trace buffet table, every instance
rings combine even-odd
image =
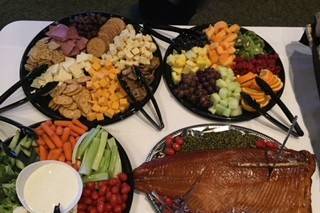
[[[303,28],[271,27],[248,27],[270,43],[279,55],[284,65],[286,78],[285,87],[282,98],[292,112],[298,116],[298,121],[306,135],[297,139],[291,137],[286,147],[298,150],[304,149],[314,153],[319,152],[319,145],[312,146],[311,141],[316,139],[319,129],[316,120],[320,115],[320,108],[319,97],[317,97],[316,85],[312,68],[312,64],[311,51],[306,47],[297,43],[303,32]],[[170,93],[166,85],[162,79],[155,95],[164,119],[165,127],[162,131],[158,131],[146,122],[142,116],[138,113],[124,120],[106,127],[107,130],[118,139],[126,151],[133,167],[134,168],[142,163],[153,146],[162,138],[173,131],[191,125],[214,122],[198,116],[192,113],[180,105]],[[2,93],[19,79],[19,69],[21,57],[26,47],[35,35],[50,22],[30,21],[18,21],[10,24],[3,28],[0,32],[0,63],[1,67],[0,86],[0,94]],[[5,113],[4,116],[7,116],[24,124],[29,125],[44,120],[48,118],[35,109],[31,104],[27,104]],[[285,133],[275,127],[261,116],[253,120],[234,124],[257,130],[274,138],[281,142],[285,138]],[[139,194],[135,193],[132,205],[131,212],[152,212],[152,207],[148,202],[143,194]],[[313,212],[319,212],[320,203],[316,201],[320,198],[319,174],[316,171],[313,177],[312,194],[312,200]],[[2,139],[13,133],[13,129],[6,124],[0,123],[0,135]],[[285,122],[287,121],[280,108],[276,106],[270,111],[274,116]],[[24,96],[21,88],[6,102],[8,103]],[[157,40],[163,55],[168,45],[161,41]],[[174,34],[168,33],[168,35],[174,36]]]

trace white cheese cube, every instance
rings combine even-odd
[[[131,52],[133,55],[136,55],[140,53],[140,50],[136,47],[132,49]]]

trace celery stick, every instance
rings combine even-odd
[[[96,153],[97,153],[100,141],[98,138],[94,138],[88,149],[87,154],[87,158],[82,161],[80,171],[79,171],[81,174],[90,175],[93,162],[95,158]]]
[[[94,170],[98,170],[101,160],[103,156],[104,152],[107,142],[108,132],[104,130],[101,130],[101,134],[100,141],[97,153],[96,152],[96,156],[93,163],[92,168]]]
[[[85,183],[90,182],[100,181],[109,179],[109,174],[106,172],[102,173],[99,173],[91,175],[84,177],[84,181]]]
[[[20,137],[20,132],[21,131],[17,130],[15,135],[12,139],[9,145],[9,148],[12,150],[14,150],[17,145],[18,141]]]
[[[117,149],[116,155],[116,159],[113,170],[113,171],[114,172],[109,174],[113,176],[111,177],[116,177],[118,174],[122,172],[122,165],[120,156],[118,151]]]
[[[102,162],[99,168],[99,172],[108,172],[108,170],[111,158],[111,151],[112,150],[109,149],[105,150],[104,155],[104,161],[102,165]]]
[[[109,172],[110,173],[112,177],[114,177],[119,173],[122,171],[121,166],[121,160],[119,155],[118,150],[115,139],[113,138],[112,138],[108,140],[108,143],[110,147],[111,151],[111,156],[110,163],[108,168]]]
[[[95,129],[91,129],[87,135],[81,143],[78,148],[77,153],[77,159],[81,159],[81,158],[83,155],[85,151],[89,145],[97,135],[99,132],[101,128],[102,127],[98,125]]]

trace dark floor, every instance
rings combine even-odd
[[[222,19],[234,23],[239,23],[243,25],[268,26],[303,26],[311,21],[312,14],[320,10],[320,0],[268,0],[264,1],[258,0],[229,0],[225,1],[203,0],[193,0],[201,3],[198,6],[197,11],[188,23],[192,24],[196,24],[212,22]],[[101,11],[123,15],[140,22],[142,21],[138,5],[139,0],[91,0],[87,1],[83,0],[0,0],[0,29],[10,22],[17,20],[56,20],[71,14],[87,11]],[[180,0],[183,1],[193,1],[191,0]],[[148,0],[152,2],[157,0]]]

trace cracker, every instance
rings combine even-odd
[[[74,100],[70,97],[65,95],[57,95],[59,96],[55,96],[53,99],[53,102],[56,104],[63,105],[67,105],[72,103],[73,101]]]
[[[96,37],[95,37],[91,39],[90,39],[87,44],[87,52],[90,54],[92,54],[97,57],[100,57],[106,50],[105,42],[100,38]]]

